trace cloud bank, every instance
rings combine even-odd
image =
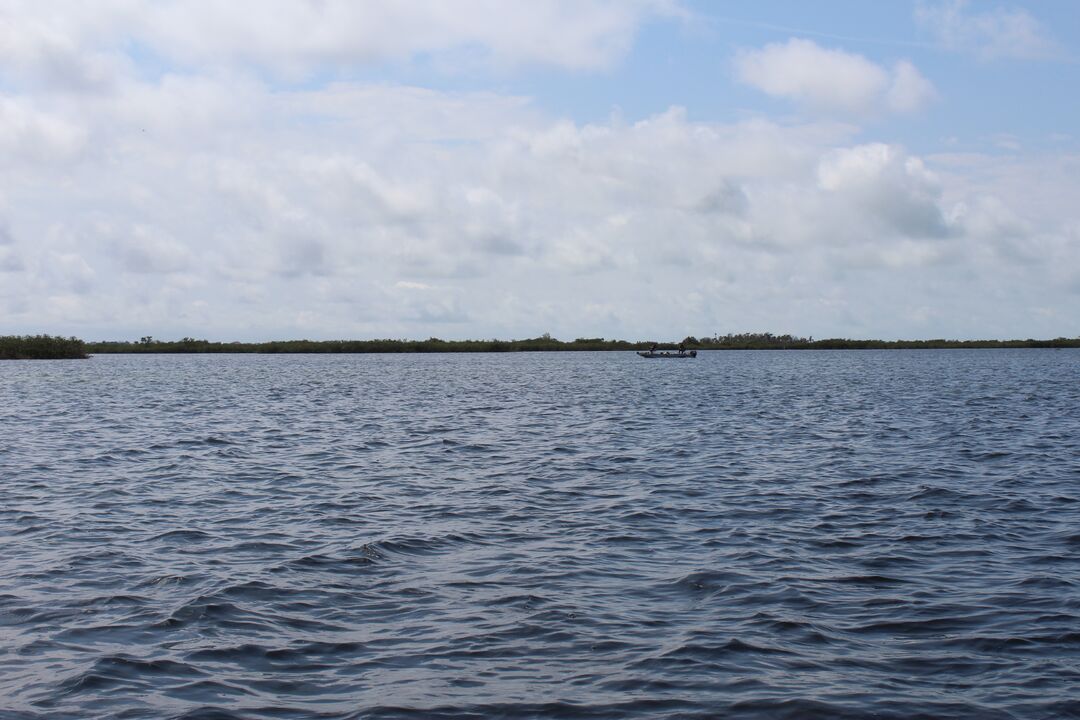
[[[755,118],[732,122],[695,121],[679,106],[635,119],[580,123],[548,113],[532,99],[505,93],[450,91],[341,78],[332,71],[338,59],[390,58],[377,38],[349,46],[351,22],[417,30],[410,53],[477,45],[486,62],[550,62],[588,71],[614,61],[644,17],[665,5],[544,3],[521,33],[538,39],[505,48],[472,27],[452,41],[409,20],[423,4],[385,14],[349,4],[293,5],[256,27],[203,37],[190,28],[201,14],[169,2],[144,7],[119,2],[47,16],[33,6],[7,3],[0,27],[28,29],[7,52],[0,116],[0,314],[5,332],[68,332],[92,339],[194,336],[228,340],[281,338],[605,336],[643,338],[748,330],[891,337],[1054,335],[1070,331],[1080,308],[1080,234],[1073,213],[1080,157],[915,156],[897,144],[865,138],[859,128],[820,116],[792,123]],[[742,55],[748,80],[772,94],[841,111],[912,110],[926,102],[930,86],[912,65],[880,65],[860,56],[793,41]],[[289,38],[284,28],[306,25],[328,38]],[[553,37],[581,12],[586,20],[568,39]],[[278,73],[308,72],[309,82],[282,85]],[[147,68],[148,56],[176,58],[178,63]],[[149,50],[122,40],[133,27]],[[796,58],[817,69],[791,75]],[[824,83],[822,68],[845,82]]]
[[[447,69],[480,65],[504,69],[533,64],[588,71],[608,68],[628,51],[640,25],[651,17],[682,13],[672,0],[542,0],[511,4],[494,0],[459,0],[453,3],[426,0],[386,3],[361,3],[348,1],[240,0],[225,3],[208,0],[163,0],[142,4],[127,0],[103,0],[91,4],[68,0],[45,4],[28,0],[6,0],[0,10],[0,61],[19,78],[67,89],[105,88],[116,73],[131,69],[132,63],[167,63],[191,70],[246,68],[294,79],[355,66],[414,59],[418,56],[438,57]]]

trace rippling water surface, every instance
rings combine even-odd
[[[629,353],[357,356],[98,356],[88,361],[0,363],[0,718],[364,718],[419,717],[1080,718],[1080,351],[953,351],[706,353],[694,361],[645,361]]]

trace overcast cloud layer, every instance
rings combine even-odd
[[[821,37],[778,36],[767,42],[732,44],[696,34],[703,9],[661,2],[421,2],[377,4],[345,2],[116,2],[86,4],[0,2],[0,332],[51,332],[94,339],[197,336],[211,339],[592,336],[653,339],[752,330],[850,337],[1044,337],[1080,335],[1080,159],[1066,121],[1050,148],[1002,130],[996,146],[974,151],[950,136],[916,155],[903,140],[903,126],[950,104],[949,90],[899,44],[872,56]],[[530,76],[602,83],[632,61],[650,27],[711,45],[716,93],[757,92],[763,104],[712,117],[696,112],[692,98],[630,118],[613,106],[608,116],[581,119],[515,87],[515,78]],[[1068,50],[1023,8],[999,16],[975,15],[964,3],[918,4],[908,11],[912,28],[935,26],[934,51],[975,72],[988,62],[1042,62],[1042,72],[1076,71],[1050,58]]]

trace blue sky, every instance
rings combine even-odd
[[[1062,142],[1053,135],[1074,134],[1080,120],[1080,94],[1076,93],[1080,23],[1080,8],[1071,2],[1040,2],[1029,8],[1019,4],[976,2],[957,4],[962,16],[971,19],[1021,13],[1038,24],[1047,54],[1018,49],[1019,56],[981,55],[976,47],[951,47],[934,33],[932,21],[919,22],[916,4],[905,2],[845,2],[809,3],[772,0],[752,3],[681,2],[679,12],[641,25],[629,53],[610,68],[572,72],[546,66],[519,67],[511,71],[466,72],[440,71],[427,62],[388,63],[355,75],[345,70],[340,76],[466,91],[491,90],[527,96],[552,114],[566,116],[579,123],[606,122],[616,109],[629,118],[645,117],[676,105],[686,107],[694,120],[729,122],[754,114],[792,119],[796,112],[787,101],[770,97],[734,79],[732,69],[734,52],[800,38],[886,64],[902,59],[911,60],[939,89],[941,97],[917,116],[875,118],[866,131],[925,153],[962,145],[995,152],[999,135],[1012,135],[1030,145],[1059,148]],[[949,4],[921,3],[927,9]]]
[[[210,339],[589,336],[654,338],[751,331],[868,338],[1080,336],[1080,223],[1073,208],[1080,193],[1079,6],[1071,2],[757,2],[416,0],[386,5],[329,0],[216,3],[208,0],[42,4],[0,1],[0,288],[0,331],[76,334],[90,339],[197,336]]]

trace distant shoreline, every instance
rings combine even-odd
[[[146,338],[137,342],[86,342],[86,352],[93,354],[180,353],[249,353],[272,354],[311,353],[345,354],[362,353],[433,353],[573,351],[629,351],[650,349],[655,343],[660,349],[673,350],[679,346],[679,341],[672,342],[609,340],[601,338],[581,338],[566,342],[548,337],[519,340],[474,340],[452,341],[433,338],[426,340],[393,340],[389,339],[325,341],[294,340],[253,343],[223,343],[187,338],[177,341],[158,341]],[[1048,340],[948,340],[944,339],[887,341],[832,338],[819,340],[767,334],[743,334],[702,338],[687,337],[681,342],[687,349],[704,350],[826,350],[851,349],[1080,348],[1080,338],[1059,338]]]
[[[1047,340],[949,340],[945,339],[888,341],[833,338],[817,340],[786,335],[780,336],[763,333],[716,336],[704,338],[689,337],[673,342],[609,340],[602,338],[581,338],[571,341],[562,341],[549,337],[515,340],[398,340],[388,339],[321,341],[298,340],[251,343],[231,342],[214,342],[189,338],[173,341],[158,341],[148,336],[136,341],[85,342],[79,339],[48,336],[0,336],[0,359],[84,359],[93,354],[219,354],[230,353],[275,354],[315,353],[328,354],[448,353],[617,351],[645,350],[655,346],[664,350],[675,350],[681,343],[686,349],[727,351],[755,350],[986,349],[1011,348],[1080,348],[1080,338],[1058,338]]]

